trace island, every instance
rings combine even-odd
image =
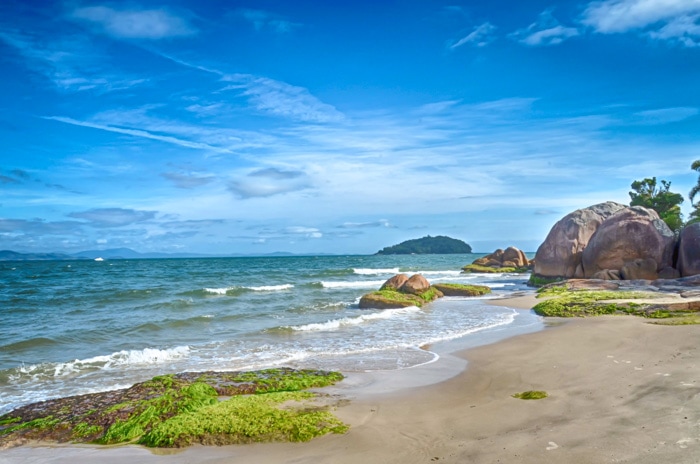
[[[472,249],[470,245],[460,240],[444,236],[438,236],[432,237],[429,235],[423,238],[408,240],[392,246],[386,247],[376,253],[376,255],[424,254],[465,254],[472,253]]]

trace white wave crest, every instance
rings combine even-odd
[[[362,268],[354,268],[353,271],[355,274],[362,275],[373,275],[392,274],[396,274],[400,272],[399,268],[386,268],[382,269]]]
[[[462,274],[462,272],[460,271],[448,270],[443,270],[441,271],[420,271],[415,273],[417,273],[427,277],[432,276],[432,277],[453,276],[458,276]]]
[[[221,295],[226,295],[227,291],[233,289],[231,288],[204,288],[204,291],[208,293],[216,294]]]
[[[297,331],[329,331],[336,330],[344,326],[350,326],[362,324],[369,321],[387,319],[413,313],[420,311],[420,308],[411,305],[411,307],[383,310],[379,312],[366,314],[356,317],[349,317],[338,319],[328,321],[324,323],[314,323],[298,326],[291,326],[290,329]]]
[[[380,281],[349,281],[337,282],[321,281],[321,285],[325,288],[367,288],[379,287],[386,282],[382,280]]]
[[[268,292],[277,291],[281,291],[288,290],[295,287],[291,284],[284,284],[282,285],[263,286],[251,287],[244,287],[250,290],[257,291],[270,291]]]

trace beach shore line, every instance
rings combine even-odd
[[[427,462],[470,463],[518,462],[523,463],[590,463],[613,462],[656,463],[700,463],[700,364],[698,354],[700,326],[664,326],[649,324],[644,319],[627,316],[608,316],[587,319],[548,320],[549,328],[461,351],[431,364],[407,370],[353,375],[329,393],[350,399],[334,412],[352,428],[346,435],[328,435],[306,443],[280,443],[222,447],[194,447],[183,450],[152,450],[135,446],[105,447],[77,446],[26,446],[0,452],[0,463],[113,463],[129,461],[143,463],[231,463],[235,462],[278,463],[423,463]],[[531,309],[535,296],[530,295],[491,301],[494,305]],[[512,394],[529,390],[545,390],[549,398],[528,401],[512,398]]]

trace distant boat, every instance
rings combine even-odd
[[[101,257],[98,257],[93,260],[95,261],[97,261],[100,262],[105,260]]]

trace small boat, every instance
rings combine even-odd
[[[97,261],[100,262],[105,260],[101,257],[98,257],[93,260],[95,261]]]

